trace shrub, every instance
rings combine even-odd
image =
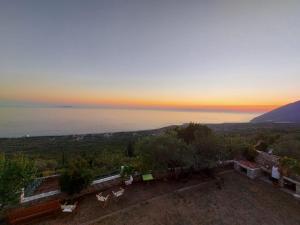
[[[249,149],[252,145],[247,138],[236,135],[230,136],[232,135],[228,135],[228,136],[223,137],[222,145],[223,149],[222,151],[223,159],[230,159],[239,158],[242,156],[244,151]]]
[[[89,169],[89,164],[84,159],[80,158],[73,160],[68,164],[66,168],[64,168],[59,180],[61,189],[62,192],[66,192],[67,194],[72,195],[78,193],[79,193],[91,183],[93,176],[93,174],[90,168]]]
[[[288,173],[286,175],[290,174],[290,173],[298,175],[300,175],[300,162],[298,160],[285,156],[280,159],[280,167],[281,167],[283,171],[287,171],[284,173]]]
[[[18,203],[20,195],[22,188],[25,188],[36,176],[37,170],[33,161],[21,155],[16,155],[10,158],[6,158],[4,154],[0,154],[0,210],[7,206],[12,206]]]
[[[245,148],[243,152],[243,157],[245,158],[249,161],[255,161],[256,156],[257,158],[258,152],[252,148],[248,147],[250,148]]]

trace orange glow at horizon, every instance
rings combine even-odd
[[[33,83],[28,81],[26,82],[3,85],[5,84],[0,84],[1,93],[0,94],[0,101],[25,102],[41,104],[61,105],[100,106],[116,108],[149,109],[183,110],[224,111],[249,112],[266,112],[283,105],[299,100],[299,96],[292,92],[279,95],[272,91],[266,90],[263,92],[259,90],[255,91],[230,89],[220,90],[204,90],[195,91],[191,88],[183,89],[171,88],[157,89],[137,87],[138,88],[122,88],[118,86],[100,87],[99,88],[73,85],[66,86],[62,84],[57,85],[50,82],[41,82]]]
[[[219,96],[203,96],[199,97],[190,95],[179,95],[178,97],[172,94],[159,96],[159,92],[154,95],[146,94],[136,97],[130,93],[119,93],[103,91],[102,92],[93,90],[79,90],[75,93],[73,90],[60,88],[53,92],[43,90],[35,88],[36,89],[16,89],[13,91],[8,91],[0,96],[0,100],[23,102],[28,102],[59,105],[61,104],[65,105],[100,106],[127,108],[154,109],[179,110],[227,111],[246,112],[266,112],[278,107],[297,100],[296,98],[288,98],[288,96],[275,99],[278,101],[271,101],[272,96],[268,96],[264,99],[258,96],[234,96],[227,95]]]
[[[125,98],[94,98],[74,97],[66,97],[43,96],[39,95],[38,97],[25,98],[19,99],[21,98],[10,99],[12,100],[32,102],[39,103],[54,104],[77,105],[96,106],[119,107],[123,108],[152,109],[180,110],[195,110],[220,111],[225,111],[248,112],[266,112],[276,108],[286,103],[268,104],[257,104],[253,103],[243,104],[237,101],[235,102],[231,102],[211,101],[211,103],[208,101],[198,101],[200,102],[192,101],[156,100]]]

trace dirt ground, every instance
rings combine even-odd
[[[50,225],[54,224],[115,225],[226,225],[296,225],[300,224],[300,201],[270,185],[260,181],[253,181],[242,175],[234,172],[223,174],[225,181],[225,186],[220,190],[216,188],[215,181],[192,178],[187,182],[159,182],[147,185],[138,184],[130,186],[126,191],[124,198],[117,202],[112,201],[106,209],[102,209],[94,196],[89,196],[81,202],[77,213],[69,215],[62,214],[36,224]]]

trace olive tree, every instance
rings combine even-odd
[[[195,154],[195,166],[198,168],[202,169],[211,168],[215,167],[218,160],[220,160],[220,156],[222,149],[221,150],[220,140],[217,136],[210,132],[208,133],[197,132],[196,130],[195,135],[195,140],[190,146]]]
[[[158,136],[146,137],[137,142],[136,147],[141,164],[142,170],[164,170],[168,168],[172,168],[182,166],[187,166],[192,165],[193,161],[193,156],[187,147],[185,143],[174,136],[168,135],[162,135]]]

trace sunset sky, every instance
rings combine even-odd
[[[279,1],[275,0],[265,1],[221,0],[217,1],[133,0],[98,0],[92,1],[62,0],[36,1],[30,0],[17,1],[11,0],[1,0],[0,5],[0,104],[51,104],[76,105],[147,108],[258,111],[266,111],[280,105],[299,100],[300,94],[300,1]]]

